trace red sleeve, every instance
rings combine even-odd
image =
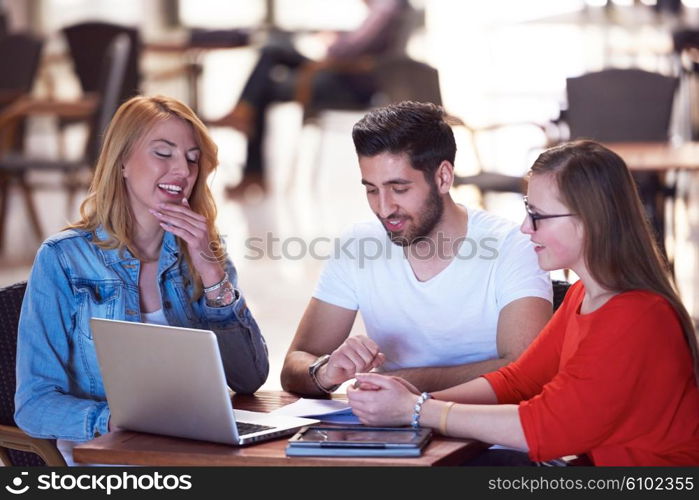
[[[576,308],[580,301],[580,295],[585,292],[580,282],[571,287],[562,304],[538,336],[516,361],[494,372],[484,375],[495,391],[499,404],[515,404],[530,399],[541,392],[545,384],[549,382],[558,372],[562,345],[569,316]]]
[[[566,365],[543,389],[540,394],[520,404],[519,413],[532,460],[547,460],[565,455],[585,453],[606,443],[627,442],[651,431],[667,408],[671,407],[672,390],[667,389],[678,381],[665,374],[678,372],[672,365],[682,365],[684,357],[689,355],[679,322],[672,307],[663,299],[645,294],[645,298],[619,301],[590,323],[588,332]]]

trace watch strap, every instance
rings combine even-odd
[[[341,384],[337,384],[333,386],[327,388],[322,385],[318,379],[317,371],[324,365],[328,363],[330,357],[329,353],[321,356],[309,366],[309,373],[310,377],[318,389],[324,393],[329,394],[333,392],[339,388]]]

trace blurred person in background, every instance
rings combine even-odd
[[[341,105],[367,107],[377,87],[371,73],[376,57],[404,51],[408,36],[404,31],[405,26],[410,20],[411,10],[408,0],[363,0],[367,7],[367,14],[363,22],[354,31],[343,33],[325,33],[323,37],[327,46],[325,58],[319,61],[312,60],[304,56],[289,43],[277,43],[264,46],[261,50],[260,57],[245,85],[238,102],[230,112],[219,119],[206,121],[208,125],[233,127],[247,137],[247,153],[241,182],[236,186],[227,186],[226,192],[229,197],[236,198],[242,196],[251,186],[254,190],[265,192],[268,186],[265,172],[263,143],[266,127],[266,111],[272,103],[296,100],[302,101],[306,112],[314,106],[329,107]]]

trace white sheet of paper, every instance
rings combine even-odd
[[[273,414],[301,417],[327,415],[341,412],[350,408],[347,402],[338,400],[320,399],[301,398],[295,402],[269,412]]]

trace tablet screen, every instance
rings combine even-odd
[[[297,443],[315,443],[336,446],[350,446],[355,445],[360,446],[373,445],[418,446],[430,433],[429,429],[380,428],[360,427],[335,428],[330,427],[310,427],[293,438]]]

